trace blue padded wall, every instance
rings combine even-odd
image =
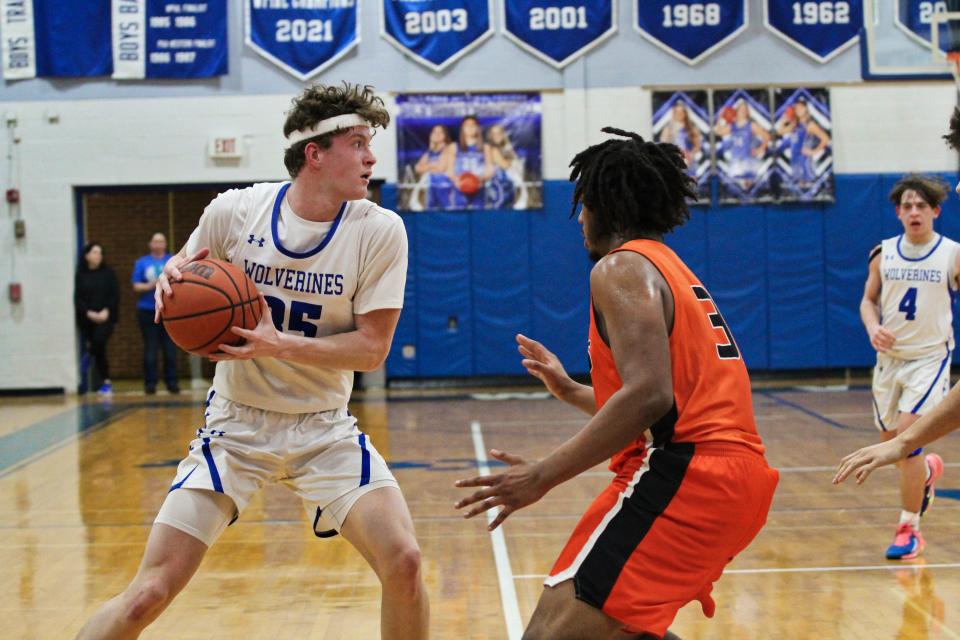
[[[587,373],[588,284],[590,267],[577,223],[569,215],[572,186],[566,181],[545,182],[543,211],[504,211],[404,214],[411,249],[405,306],[387,365],[389,377],[437,377],[523,374],[513,337],[518,331],[544,342],[573,373]],[[882,238],[899,234],[902,229],[886,196],[900,175],[837,175],[836,203],[737,207],[695,207],[690,221],[665,239],[707,286],[735,336],[751,370],[774,370],[872,366],[875,357],[858,316],[869,252]],[[936,226],[945,235],[960,240],[960,201],[951,195]],[[384,206],[393,207],[396,189],[389,185],[383,191]],[[414,346],[415,356],[403,358],[402,346]]]

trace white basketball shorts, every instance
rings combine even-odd
[[[930,357],[912,360],[905,360],[878,353],[876,365],[874,369],[872,387],[875,425],[882,431],[895,431],[898,413],[922,415],[938,404],[950,389],[950,367],[951,353],[945,346],[943,352]]]
[[[338,533],[348,512],[359,497],[372,490],[385,486],[399,488],[386,463],[365,434],[358,429],[356,420],[345,408],[310,414],[290,414],[267,411],[228,400],[211,390],[207,402],[205,422],[189,446],[189,453],[180,463],[170,492],[183,488],[208,490],[224,494],[232,499],[236,509],[234,520],[240,515],[253,496],[266,483],[278,483],[288,487],[300,497],[317,537],[330,537]]]

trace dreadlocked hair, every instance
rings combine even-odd
[[[960,108],[955,107],[949,123],[950,130],[948,134],[942,136],[949,146],[956,151],[960,151]]]
[[[696,181],[688,174],[683,154],[675,144],[647,142],[638,134],[611,127],[603,127],[602,132],[623,137],[628,139],[611,139],[588,148],[575,156],[569,165],[573,168],[569,179],[575,183],[571,216],[582,202],[592,213],[592,225],[598,236],[605,237],[614,234],[664,234],[686,222],[690,216],[688,200],[696,200]]]
[[[390,116],[383,102],[369,85],[354,85],[343,81],[342,86],[330,85],[315,85],[308,87],[297,97],[293,99],[291,109],[288,113],[283,129],[284,136],[288,136],[291,132],[300,130],[326,119],[341,115],[355,113],[367,120],[374,127],[386,128],[390,121]],[[324,149],[330,148],[334,136],[344,133],[342,129],[303,140],[285,150],[284,162],[290,176],[295,178],[305,164],[304,152],[307,144],[314,142]]]

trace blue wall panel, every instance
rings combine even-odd
[[[826,360],[826,342],[824,338],[826,319],[826,296],[824,284],[824,229],[825,207],[821,205],[791,205],[779,207],[771,206],[765,208],[767,250],[766,254],[769,342],[769,367],[773,369],[786,368],[819,368]],[[777,282],[788,283],[787,286],[770,286]]]
[[[386,364],[390,377],[415,377],[418,373],[418,358],[403,358],[402,351],[405,346],[417,347],[418,313],[418,289],[416,275],[416,264],[419,244],[416,235],[415,217],[410,214],[402,214],[408,240],[408,266],[403,309],[400,316]],[[385,185],[381,192],[381,205],[394,211],[396,203],[396,189],[394,185]]]
[[[412,250],[405,309],[388,364],[391,378],[522,374],[512,336],[519,331],[546,344],[574,374],[589,371],[586,349],[589,309],[589,263],[577,222],[568,216],[572,185],[564,181],[547,181],[544,186],[544,210],[524,212],[424,213],[405,215]],[[706,285],[735,335],[748,367],[754,370],[872,366],[875,357],[859,318],[859,305],[866,276],[868,251],[882,239],[903,231],[887,196],[899,175],[844,175],[836,177],[836,204],[695,208],[690,221],[665,239]],[[936,228],[949,237],[960,238],[960,200],[951,194]],[[403,344],[416,343],[416,359],[404,360],[398,350]],[[384,205],[395,202],[395,190],[384,188]],[[459,329],[450,331],[447,320],[455,315]]]
[[[472,305],[474,310],[473,347],[475,358],[474,375],[501,374],[525,374],[516,350],[515,334],[530,327],[531,299],[529,217],[527,213],[512,211],[489,211],[469,216],[473,240]]]

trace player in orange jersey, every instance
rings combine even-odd
[[[469,518],[501,506],[491,530],[515,511],[540,499],[547,491],[610,457],[614,479],[585,512],[553,567],[524,638],[553,640],[589,638],[677,637],[667,631],[680,607],[697,599],[708,617],[713,615],[712,586],[730,560],[751,542],[765,522],[779,474],[768,466],[754,420],[749,378],[737,344],[704,285],[662,241],[662,235],[689,219],[688,199],[694,197],[695,183],[686,172],[682,151],[674,145],[647,142],[637,135],[608,127],[602,131],[624,137],[590,147],[573,158],[571,179],[575,181],[574,208],[583,204],[579,217],[588,253],[597,262],[590,275],[591,301],[590,344],[592,388],[570,380],[559,360],[537,341],[517,336],[524,366],[557,397],[593,416],[582,430],[536,464],[494,449],[490,455],[511,466],[505,473],[459,480],[458,487],[483,487],[456,503]]]

